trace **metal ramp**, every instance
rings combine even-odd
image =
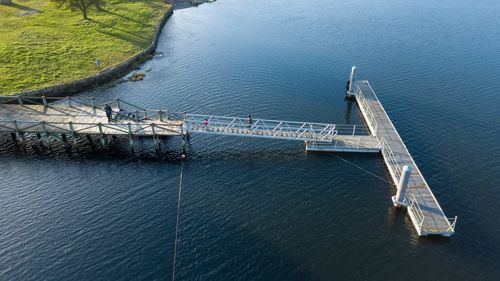
[[[185,122],[188,133],[200,133],[262,138],[275,139],[295,140],[308,142],[331,143],[337,138],[344,135],[366,134],[367,133],[354,125],[344,125],[320,123],[304,122],[286,121],[262,119],[253,119],[251,123],[248,118],[230,117],[209,115],[189,114],[185,114]]]

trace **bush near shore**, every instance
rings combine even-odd
[[[98,12],[94,10],[90,11],[89,16],[90,20],[83,20],[81,12],[69,10],[47,0],[14,0],[11,5],[0,5],[0,95],[12,95],[27,91],[46,87],[83,78],[97,73],[108,67],[116,64],[135,55],[150,45],[162,16],[172,7],[163,0],[107,0],[103,10]],[[95,64],[98,58],[100,65]]]

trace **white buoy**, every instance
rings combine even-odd
[[[412,167],[407,165],[405,165],[402,170],[402,174],[401,175],[400,180],[397,186],[397,191],[396,195],[392,197],[392,201],[393,201],[395,207],[405,207],[407,206],[407,202],[405,202],[404,198],[405,198],[411,173],[412,171]]]
[[[353,93],[353,89],[354,85],[353,87],[355,81],[356,67],[354,66],[352,66],[349,80],[349,84],[348,93],[351,94]]]

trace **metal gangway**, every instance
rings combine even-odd
[[[246,118],[195,114],[185,114],[184,122],[189,133],[200,133],[263,138],[274,139],[297,140],[307,142],[332,143],[336,137],[367,134],[360,126],[352,125],[288,121]]]

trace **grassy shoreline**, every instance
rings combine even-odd
[[[134,56],[149,46],[153,40],[158,25],[161,19],[172,7],[161,0],[139,0],[135,1],[117,0],[110,0],[101,12],[92,11],[88,14],[91,20],[83,21],[81,13],[61,8],[47,0],[15,0],[12,5],[0,5],[0,75],[0,95],[12,95],[31,90],[43,88],[72,81],[97,74],[108,67],[115,65]],[[98,68],[95,63],[97,57],[102,65]]]

